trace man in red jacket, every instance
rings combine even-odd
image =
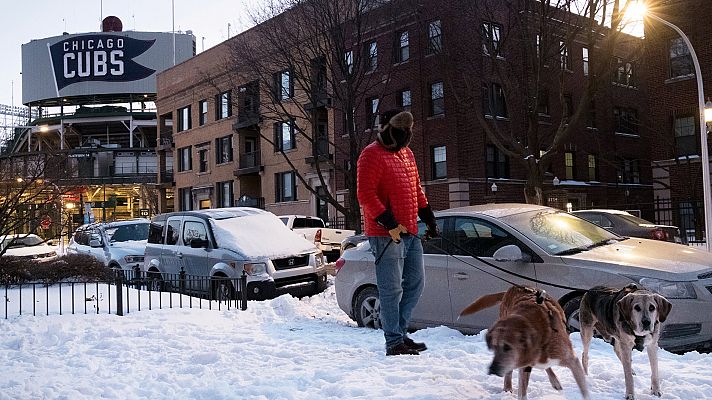
[[[376,258],[376,273],[380,304],[380,319],[386,342],[386,355],[417,355],[428,348],[423,343],[415,342],[406,335],[412,312],[422,293],[424,283],[423,250],[418,233],[417,216],[427,225],[426,236],[437,236],[438,232],[435,217],[423,191],[413,153],[408,146],[412,136],[413,116],[408,112],[390,111],[381,116],[382,123],[376,140],[363,150],[358,160],[357,179],[357,195],[365,217],[365,232],[369,239],[371,250]]]

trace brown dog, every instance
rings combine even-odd
[[[463,310],[460,315],[472,314],[501,302],[499,318],[486,333],[487,348],[494,351],[494,358],[489,368],[489,374],[504,376],[504,391],[512,391],[512,371],[519,368],[519,377],[518,400],[526,399],[527,387],[532,367],[545,368],[552,386],[559,391],[562,387],[550,365],[561,365],[571,370],[584,399],[589,398],[584,371],[574,352],[565,323],[564,312],[558,302],[542,292],[532,288],[517,286],[513,286],[507,292],[492,294],[481,297]]]
[[[588,352],[594,329],[607,341],[614,346],[615,352],[623,366],[626,389],[626,400],[634,400],[634,388],[631,353],[634,348],[640,351],[646,346],[651,369],[651,390],[653,395],[661,396],[659,382],[657,352],[662,323],[666,320],[672,306],[664,297],[646,290],[639,289],[634,284],[621,289],[598,286],[593,288],[582,297],[579,310],[583,348],[582,359],[584,371],[588,374]]]

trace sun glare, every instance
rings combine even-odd
[[[639,21],[643,19],[647,13],[647,9],[646,4],[642,1],[632,1],[628,8],[627,12],[627,16],[630,21]]]

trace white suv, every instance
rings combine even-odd
[[[106,223],[94,223],[81,226],[74,234],[67,249],[67,253],[74,254],[90,254],[110,268],[137,272],[144,260],[144,251],[147,243],[150,221],[146,219],[133,219],[129,220]]]

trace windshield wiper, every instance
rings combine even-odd
[[[553,254],[559,256],[576,254],[598,247],[605,245],[610,244],[610,242],[618,239],[607,239],[600,241],[587,246],[576,247]]]

